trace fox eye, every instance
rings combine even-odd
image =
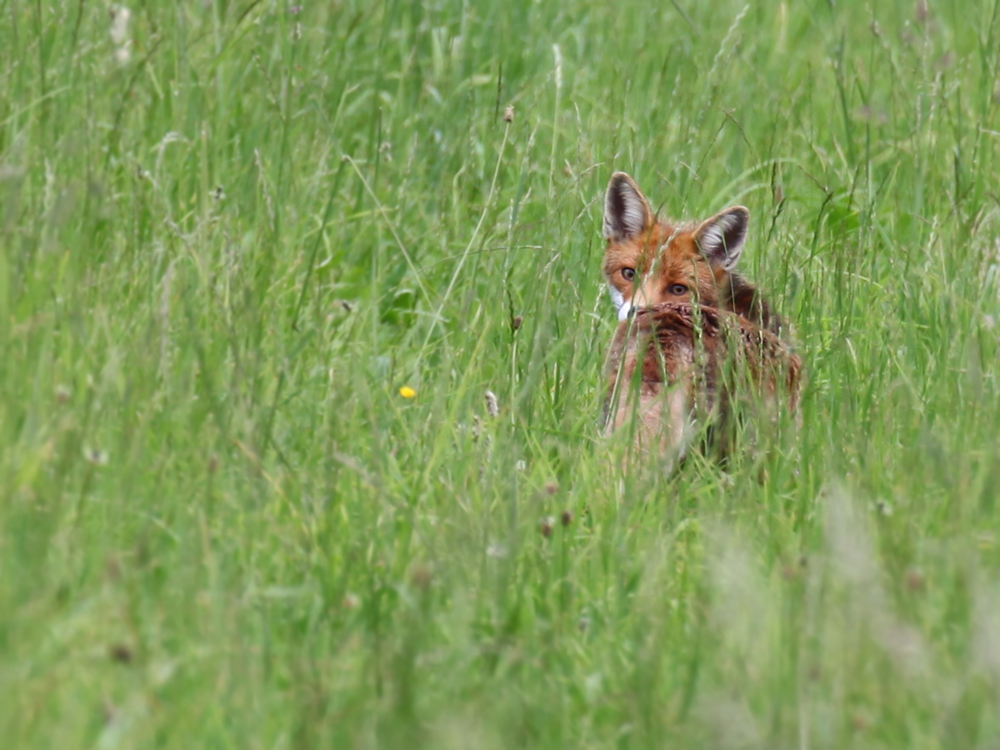
[[[635,276],[635,269],[631,268],[624,268],[621,272],[625,280],[630,282],[634,280]]]
[[[676,296],[680,296],[685,294],[689,291],[688,287],[682,284],[674,284],[669,287],[669,293]]]

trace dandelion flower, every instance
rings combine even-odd
[[[404,386],[399,389],[399,393],[403,398],[408,399],[413,399],[416,395],[416,391],[412,387]]]

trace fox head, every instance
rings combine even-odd
[[[742,206],[730,207],[699,223],[675,225],[658,219],[637,184],[628,174],[617,172],[612,177],[607,190],[604,218],[604,233],[608,242],[604,270],[620,321],[626,320],[631,310],[669,302],[689,303],[734,308],[734,286],[749,286],[733,273],[744,248],[750,216],[748,209]]]

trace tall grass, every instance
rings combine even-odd
[[[1000,204],[998,192],[1000,13],[995,2],[620,2],[181,2],[134,6],[123,35],[122,11],[84,2],[0,3],[0,555],[0,724],[7,747],[985,747],[1000,739],[1000,384]],[[599,435],[604,355],[616,319],[600,281],[602,192],[612,170],[630,170],[665,215],[700,218],[739,201],[754,214],[744,266],[794,324],[809,377],[799,434],[724,467],[695,458],[675,474],[632,468]],[[483,394],[496,393],[500,415],[490,416]]]

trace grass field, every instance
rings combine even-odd
[[[106,3],[0,1],[0,654],[0,727],[5,748],[468,748],[978,748],[1000,744],[1000,9],[997,2],[636,2],[481,0],[143,3],[113,17]],[[666,216],[696,218],[742,202],[753,215],[743,267],[793,323],[808,375],[799,431],[721,467],[696,456],[670,477],[653,465],[622,471],[621,451],[600,437],[604,355],[617,319],[600,277],[602,193],[614,169],[630,171]],[[498,417],[487,410],[486,389],[497,394]]]

